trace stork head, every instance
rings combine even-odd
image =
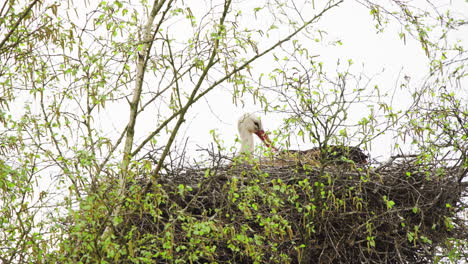
[[[246,133],[252,134],[256,134],[262,141],[268,147],[270,147],[276,150],[272,145],[271,141],[268,136],[265,132],[261,121],[260,118],[252,114],[247,113],[241,116],[238,122],[238,129],[241,136],[245,134]]]

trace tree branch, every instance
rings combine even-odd
[[[3,48],[3,47],[7,41],[8,41],[11,36],[16,30],[21,22],[29,13],[34,6],[35,5],[40,1],[38,0],[34,0],[22,13],[16,22],[12,27],[8,33],[6,35],[0,44],[0,52]]]

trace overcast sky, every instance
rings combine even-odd
[[[390,91],[399,85],[407,75],[411,87],[419,87],[427,74],[428,60],[423,51],[419,42],[407,36],[406,43],[397,36],[401,30],[401,26],[394,22],[389,24],[383,33],[377,33],[375,22],[370,14],[368,9],[360,5],[355,1],[346,1],[338,7],[325,14],[315,27],[327,32],[324,36],[324,40],[319,43],[310,43],[312,52],[317,56],[317,60],[324,62],[326,69],[333,71],[338,60],[345,61],[351,59],[355,62],[352,70],[356,73],[362,72],[373,79],[372,84],[378,84],[382,91]],[[198,145],[202,147],[208,147],[213,141],[209,131],[215,129],[227,147],[236,146],[234,141],[237,136],[237,119],[245,112],[256,112],[261,116],[266,129],[275,130],[281,125],[284,115],[262,113],[260,104],[255,105],[249,96],[244,97],[245,104],[234,105],[232,98],[232,85],[224,82],[220,87],[212,91],[206,98],[191,108],[178,140],[189,139],[189,149],[194,156]],[[107,132],[107,136],[116,138],[125,126],[128,120],[128,105],[124,99],[115,104],[109,103],[96,119],[96,124],[100,124],[102,130]],[[374,146],[371,150],[372,157],[382,160],[387,159],[392,153],[393,134],[389,133],[374,140]],[[153,130],[155,126],[155,112],[145,111],[137,121],[136,132],[136,142],[146,137],[149,131]],[[267,56],[253,64],[253,76],[271,71],[276,65],[271,56]],[[440,0],[436,2],[460,14],[468,14],[468,3],[463,0]],[[409,92],[399,90],[393,104],[393,108],[404,108],[410,101]],[[267,28],[271,21],[266,18],[256,19],[252,16],[241,21],[247,25],[261,25]],[[182,19],[175,27],[175,32],[185,35],[192,30],[186,20]],[[211,1],[197,1],[198,5],[191,5],[192,1],[185,1],[188,5],[192,6],[194,14],[205,12],[205,6]],[[462,40],[466,45],[468,36],[468,27],[464,26],[464,31],[455,32],[450,38]],[[245,13],[251,12],[256,5],[257,1],[239,1]],[[291,149],[305,149],[313,146],[308,142],[304,143],[299,141],[292,144]],[[77,22],[84,21],[85,15],[88,11],[78,5],[77,12],[80,18]],[[260,48],[271,46],[276,38],[272,37],[270,42],[259,43]],[[318,10],[309,9],[305,15],[313,16]],[[343,45],[328,45],[340,39]],[[349,115],[358,116],[364,114],[358,111]],[[149,73],[146,80],[151,83]],[[278,34],[284,33],[280,27]],[[412,5],[419,2],[412,0]],[[324,1],[316,1],[318,5]],[[306,42],[311,40],[301,39]],[[142,21],[146,18],[141,16]]]
[[[428,60],[424,53],[419,42],[408,37],[404,43],[397,34],[402,29],[396,23],[388,25],[383,33],[376,33],[375,23],[367,9],[353,1],[346,1],[340,7],[326,14],[319,24],[328,33],[326,37],[327,41],[342,40],[343,46],[330,46],[326,40],[322,45],[316,45],[316,53],[321,61],[333,68],[338,59],[344,61],[351,59],[355,62],[354,71],[363,71],[369,76],[374,76],[373,83],[377,84],[384,90],[391,90],[403,81],[404,76],[410,77],[410,86],[420,86],[428,71]],[[232,88],[228,84],[224,84],[225,89],[215,91],[208,96],[205,102],[192,108],[185,134],[194,149],[197,144],[205,146],[213,142],[209,133],[210,129],[216,129],[228,147],[233,145],[237,132],[237,119],[244,112],[258,112],[264,122],[266,129],[274,130],[281,125],[281,118],[276,114],[264,115],[261,111],[261,106],[253,104],[252,100],[247,100],[245,106],[232,104],[232,99],[228,91]],[[378,138],[374,143],[371,153],[372,157],[382,160],[387,159],[391,154],[393,138],[391,133]],[[394,102],[394,107],[404,107],[410,102],[409,93],[405,91],[399,91]],[[260,70],[270,69],[273,62],[271,57],[254,64],[255,69]],[[468,5],[463,1],[453,1],[456,10],[462,14],[468,14]],[[467,42],[468,31],[466,26],[463,32],[457,32],[453,37]],[[306,148],[312,145],[299,142],[291,148]]]

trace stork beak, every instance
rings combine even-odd
[[[258,131],[254,133],[263,141],[266,146],[276,151],[278,151],[278,149],[273,146],[271,141],[266,133],[262,130],[258,130]]]

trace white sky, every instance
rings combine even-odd
[[[317,45],[319,58],[332,68],[336,65],[337,60],[345,61],[351,58],[355,63],[355,70],[361,69],[369,76],[376,75],[373,83],[377,84],[384,90],[392,90],[405,75],[411,77],[410,84],[417,86],[421,84],[423,78],[427,75],[428,61],[419,43],[408,36],[405,43],[399,38],[398,33],[400,29],[399,25],[393,24],[389,25],[383,33],[376,34],[375,24],[368,10],[353,1],[346,1],[342,6],[325,15],[320,24],[328,33],[327,40],[342,40],[343,46]],[[237,132],[237,119],[243,112],[261,112],[261,106],[252,104],[251,100],[243,107],[233,105],[230,95],[226,91],[218,90],[210,94],[206,99],[207,103],[199,104],[192,108],[190,116],[187,120],[186,133],[192,145],[208,146],[212,141],[209,131],[215,128],[228,147],[233,145]],[[371,152],[372,157],[381,160],[386,160],[392,153],[393,134],[387,134],[377,139],[374,143]],[[281,118],[274,114],[266,115],[259,113],[267,130],[277,129],[281,124]],[[402,107],[410,102],[409,94],[399,90],[394,102],[394,107]],[[468,5],[462,1],[453,1],[460,13],[468,14]],[[272,62],[271,57],[253,65],[259,69],[268,69]],[[451,37],[463,39],[465,44],[468,31],[465,26],[465,31]],[[294,148],[301,148],[311,146],[300,142]],[[223,84],[226,90],[230,89],[229,85]],[[401,79],[397,81],[399,75]]]
[[[322,17],[317,27],[326,31],[325,40],[321,43],[311,43],[312,47],[311,51],[318,56],[318,60],[323,61],[328,69],[333,71],[337,60],[346,61],[351,58],[354,62],[354,72],[362,71],[369,76],[374,76],[372,84],[378,84],[383,91],[391,90],[398,85],[398,77],[410,76],[410,85],[419,86],[427,73],[428,60],[418,42],[408,36],[405,43],[397,36],[401,29],[395,22],[389,24],[383,33],[376,34],[375,23],[370,15],[369,10],[353,1],[346,1]],[[265,128],[269,130],[277,129],[281,125],[283,116],[276,114],[263,115],[260,105],[255,105],[247,94],[245,100],[246,104],[234,105],[231,94],[232,88],[230,84],[224,83],[219,87],[212,91],[205,99],[200,101],[191,109],[178,139],[189,137],[189,150],[195,157],[199,154],[193,151],[199,147],[208,147],[213,141],[209,131],[215,129],[227,148],[236,146],[234,141],[237,135],[237,118],[246,112],[258,112],[262,118]],[[107,104],[107,107],[95,121],[99,124],[109,137],[116,138],[128,121],[128,104],[122,99],[118,104]],[[375,140],[374,145],[370,152],[372,157],[382,160],[392,154],[392,134],[387,134]],[[147,110],[138,119],[136,128],[137,134],[136,145],[155,127],[155,113]],[[267,73],[276,67],[271,55],[253,63],[254,74]],[[457,0],[449,1],[445,0],[439,3],[451,3],[459,14],[468,14],[468,6],[464,0]],[[403,107],[409,102],[409,94],[399,90],[394,104],[394,108]],[[257,20],[251,19],[241,21],[247,24],[260,24],[267,28],[271,21]],[[468,28],[464,26],[464,31],[450,37],[461,39],[467,44]],[[244,5],[246,13],[256,7],[256,1],[239,1]],[[186,22],[176,25],[182,35],[191,30]],[[292,148],[309,148],[311,144],[297,142]],[[343,46],[328,45],[331,41],[342,40]],[[77,7],[77,12],[82,20],[86,12]],[[267,47],[274,43],[259,43],[259,47]],[[192,9],[195,14],[203,9],[204,5],[199,5],[200,10]],[[318,11],[311,9],[308,16]],[[148,73],[146,81],[151,82]],[[363,113],[351,113],[351,115],[359,115]],[[278,32],[285,33],[281,28]]]
[[[406,44],[399,38],[398,34],[401,30],[401,26],[393,22],[388,25],[383,33],[376,34],[375,23],[368,9],[353,1],[347,1],[324,15],[315,28],[327,31],[323,43],[310,43],[312,52],[318,56],[318,60],[323,61],[328,70],[333,71],[338,60],[345,61],[351,58],[354,62],[353,72],[363,72],[368,76],[374,76],[372,84],[378,84],[382,91],[389,91],[395,88],[404,76],[411,76],[410,85],[419,86],[427,73],[428,60],[418,42],[410,37],[406,37]],[[248,94],[245,99],[246,105],[239,104],[234,106],[231,94],[232,88],[231,84],[223,83],[220,87],[213,90],[205,99],[200,101],[192,107],[178,139],[180,143],[187,136],[189,140],[189,153],[195,156],[200,155],[195,151],[199,146],[207,147],[214,142],[209,132],[214,129],[223,141],[228,149],[232,146],[236,146],[234,141],[237,135],[237,118],[246,112],[258,112],[262,118],[265,128],[269,130],[277,129],[281,125],[284,115],[272,114],[264,115],[261,111],[261,105],[254,105]],[[107,108],[95,120],[101,127],[107,136],[115,139],[128,121],[128,104],[122,99],[118,104],[107,104]],[[386,160],[392,153],[393,134],[389,133],[376,139],[370,152],[372,157],[381,160]],[[145,111],[138,118],[136,128],[136,146],[155,126],[155,111]],[[276,66],[271,55],[263,58],[253,64],[253,74],[268,73]],[[405,91],[399,91],[392,106],[396,108],[403,108],[410,102],[409,93]],[[451,3],[460,14],[468,14],[468,6],[464,0],[457,0],[449,1],[445,0],[438,3]],[[242,21],[247,25],[261,25],[266,28],[271,24],[271,20],[256,20],[252,17],[251,21],[247,18]],[[186,20],[181,18],[181,23],[176,25],[175,29],[183,35],[192,31]],[[193,1],[184,1],[191,6],[193,14],[205,11],[205,1],[195,1],[200,5],[192,5]],[[256,1],[240,1],[246,14],[258,5]],[[308,143],[297,142],[290,147],[294,149],[305,149],[313,146]],[[465,31],[451,37],[464,38],[465,44],[468,30],[465,26]],[[343,46],[329,45],[329,43],[337,40],[342,40]],[[318,10],[309,9],[306,13],[311,17]],[[259,43],[260,49],[270,46],[272,43]],[[81,20],[86,12],[77,7]],[[151,83],[151,74],[146,74],[146,81]],[[280,27],[277,34],[287,33]],[[360,111],[349,115],[364,115]],[[315,1],[318,7],[324,1]],[[419,2],[413,0],[412,5]],[[158,142],[164,142],[162,137]],[[141,16],[142,21],[146,18]]]

